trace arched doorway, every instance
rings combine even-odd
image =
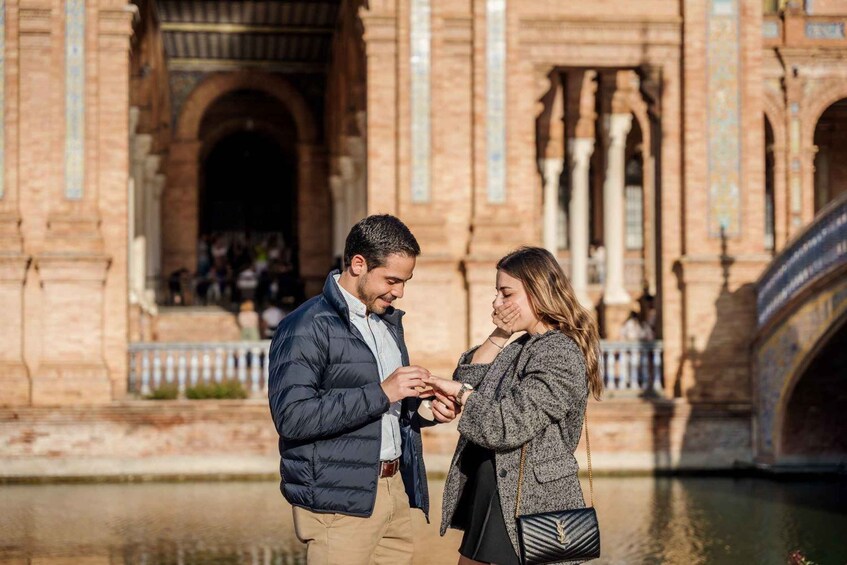
[[[168,181],[163,200],[163,267],[166,274],[182,271],[210,285],[204,275],[216,261],[212,249],[219,243],[225,248],[232,273],[219,275],[221,279],[237,279],[241,265],[230,262],[233,254],[247,255],[245,248],[260,261],[260,267],[272,263],[271,249],[276,249],[288,277],[296,281],[298,299],[319,291],[331,263],[331,212],[327,182],[326,157],[311,110],[305,99],[287,81],[276,75],[252,71],[212,74],[194,88],[182,106],[169,159]],[[242,298],[231,283],[218,283],[216,290],[231,289],[229,296],[221,296],[222,300]],[[209,302],[202,295],[205,289],[202,285],[186,303]]]
[[[831,105],[823,112],[816,126],[814,136],[814,143],[817,149],[814,162],[815,175],[814,180],[814,204],[816,213],[840,195],[847,192],[847,97]]]
[[[303,300],[304,293],[299,274],[297,194],[297,127],[288,109],[277,99],[265,92],[253,89],[239,89],[227,93],[215,100],[204,112],[199,128],[198,218],[196,281],[196,303],[217,303],[233,307],[250,298],[258,306],[278,302],[291,308]]]
[[[286,245],[296,247],[296,161],[293,155],[282,147],[269,134],[245,130],[227,135],[213,146],[201,163],[200,210],[199,230],[201,235],[219,232],[242,232],[277,233],[282,235]]]
[[[841,326],[821,349],[799,378],[786,405],[782,435],[781,459],[786,463],[823,464],[834,464],[847,462],[847,419],[843,418],[847,410],[847,395],[844,391],[843,378],[847,371],[847,323],[842,322]]]

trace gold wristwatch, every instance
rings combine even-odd
[[[472,386],[466,383],[462,383],[461,388],[458,395],[457,395],[456,399],[459,404],[463,406],[465,404],[463,400],[466,394],[474,390]]]

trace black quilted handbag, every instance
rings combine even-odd
[[[572,561],[584,561],[600,557],[600,538],[599,525],[594,507],[593,494],[593,486],[587,416],[586,410],[585,424],[591,506],[584,508],[520,515],[521,486],[523,481],[526,445],[522,447],[518,483],[517,499],[515,513],[520,550],[520,557],[522,565],[536,565]]]

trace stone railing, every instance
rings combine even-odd
[[[270,341],[243,341],[208,343],[138,342],[129,344],[129,392],[145,395],[164,385],[177,385],[179,394],[183,395],[186,388],[202,382],[206,383],[238,380],[249,394],[256,396],[267,393],[268,367],[267,363]]]
[[[757,283],[757,305],[758,327],[762,327],[782,308],[800,293],[821,277],[847,264],[847,193],[825,207],[812,222],[789,243],[770,264]]]
[[[200,383],[221,382],[227,380],[238,380],[251,396],[267,395],[269,340],[253,342],[187,343],[141,342],[129,344],[129,393],[147,395],[164,385],[177,386],[180,395],[184,394],[186,388]],[[628,342],[604,342],[602,344],[602,356],[601,365],[607,390],[620,390],[653,391],[662,394],[662,341]]]
[[[651,392],[661,396],[663,388],[663,363],[662,359],[663,345],[662,341],[619,342],[603,341],[601,345],[602,356],[601,367],[604,377],[605,388],[610,391],[623,390]]]

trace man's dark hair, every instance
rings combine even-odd
[[[374,269],[385,265],[386,257],[391,254],[398,254],[416,258],[420,253],[420,247],[414,236],[405,224],[395,216],[385,214],[383,215],[371,215],[359,221],[351,230],[346,239],[344,254],[344,267],[350,266],[353,256],[360,255],[366,260],[368,269]]]

